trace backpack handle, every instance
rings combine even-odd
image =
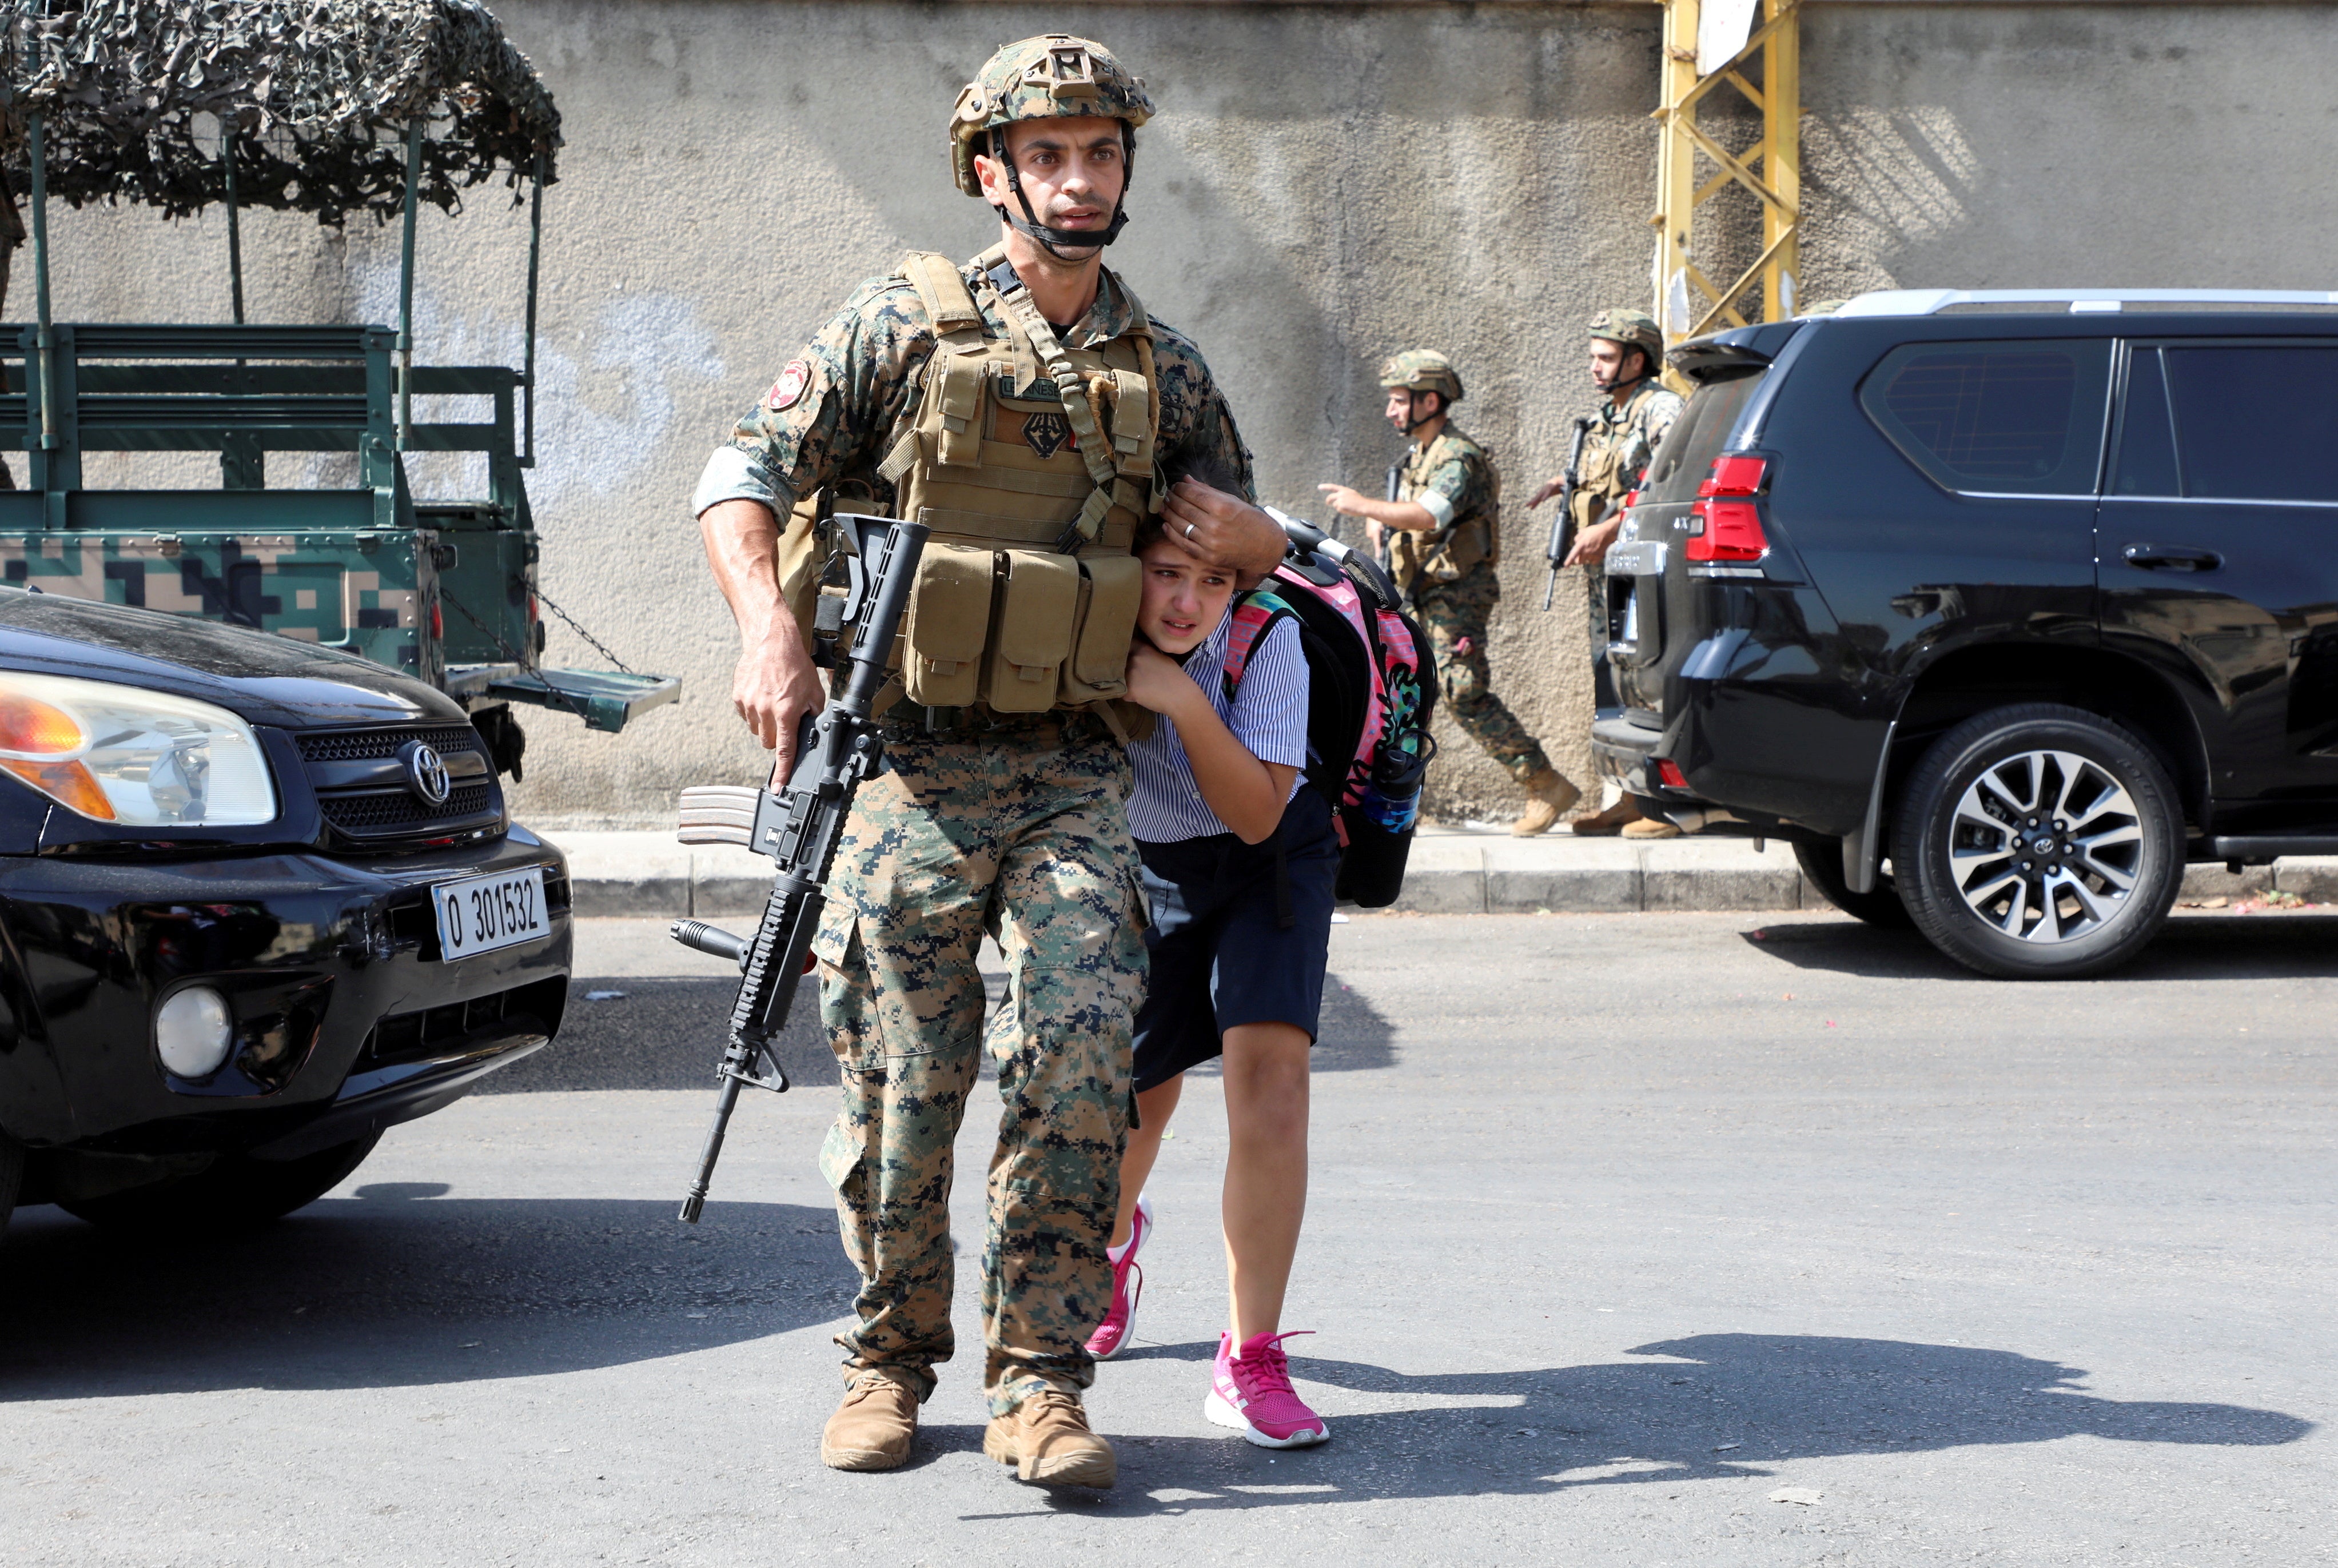
[[[1315,554],[1335,570],[1345,572],[1380,609],[1399,609],[1402,600],[1394,583],[1379,563],[1311,524],[1268,505],[1262,508],[1290,539],[1292,554],[1302,556]]]

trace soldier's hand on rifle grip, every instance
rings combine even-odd
[[[794,620],[780,593],[777,563],[780,524],[771,508],[752,500],[732,499],[710,507],[700,517],[703,543],[713,572],[739,627],[742,646],[733,676],[733,708],[766,750],[778,750],[781,736],[794,734],[803,716],[823,706],[825,695]]]

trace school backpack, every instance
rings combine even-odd
[[[1334,896],[1364,907],[1384,907],[1398,897],[1418,819],[1421,784],[1437,746],[1429,730],[1438,690],[1438,676],[1427,640],[1377,564],[1301,521],[1267,508],[1293,541],[1293,553],[1265,583],[1237,598],[1223,666],[1224,689],[1231,699],[1252,655],[1277,622],[1296,622],[1310,678],[1308,782],[1331,803],[1343,851]]]

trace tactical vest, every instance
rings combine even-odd
[[[915,417],[877,470],[895,490],[895,514],[930,528],[896,656],[908,701],[942,709],[985,705],[996,712],[1032,712],[1121,699],[1142,591],[1142,566],[1129,552],[1137,525],[1159,504],[1154,468],[1160,402],[1149,320],[1123,286],[1132,320],[1127,331],[1095,350],[1065,348],[994,250],[977,260],[987,272],[976,287],[1010,328],[995,335],[955,263],[941,254],[911,252],[899,270],[919,297],[938,341],[919,376]]]
[[[1480,506],[1439,530],[1392,530],[1390,543],[1390,566],[1400,591],[1410,593],[1417,588],[1457,582],[1482,563],[1498,564],[1498,473],[1487,462],[1488,495]],[[1412,501],[1420,494],[1437,467],[1449,458],[1449,432],[1441,431],[1436,440],[1413,453],[1400,472],[1398,500]]]
[[[1611,416],[1596,421],[1584,445],[1577,488],[1572,503],[1578,528],[1588,528],[1597,524],[1630,490],[1639,475],[1621,471],[1620,453],[1641,407],[1661,387],[1655,377],[1643,377],[1622,407],[1615,408]]]

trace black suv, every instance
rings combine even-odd
[[[208,1230],[262,1221],[315,1199],[354,1171],[387,1127],[437,1110],[553,1037],[564,1014],[571,937],[565,860],[510,819],[484,738],[449,696],[359,657],[281,636],[136,609],[0,586],[0,1227],[15,1201],[57,1203],[86,1220],[136,1230]]]
[[[1734,330],[1684,344],[1670,357],[1696,389],[1655,456],[1605,569],[1619,708],[1601,712],[1594,734],[1600,764],[1649,810],[1697,830],[1790,838],[1810,879],[1846,911],[1878,923],[1909,923],[1960,962],[1999,976],[2074,975],[2129,958],[2166,919],[2188,861],[2264,866],[2280,855],[2338,853],[2338,294],[2043,290],[1870,293],[1829,316]]]

